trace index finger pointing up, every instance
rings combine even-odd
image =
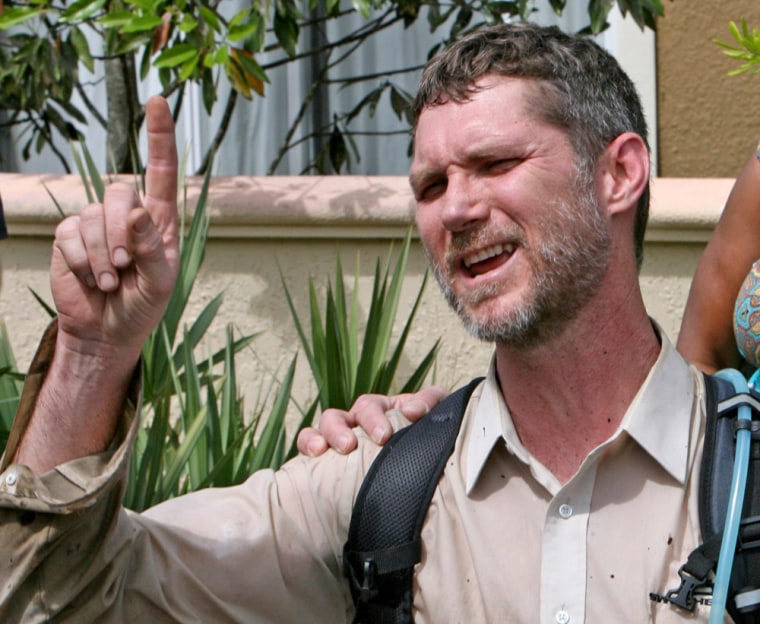
[[[148,157],[145,178],[145,192],[144,205],[165,241],[176,237],[178,225],[177,207],[178,161],[174,125],[171,113],[165,99],[155,95],[146,103],[146,119],[148,143]]]

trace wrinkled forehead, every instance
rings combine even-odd
[[[415,155],[419,137],[420,123],[430,112],[442,107],[466,104],[495,89],[504,96],[503,107],[517,113],[526,121],[532,119],[539,122],[551,124],[569,132],[555,113],[556,105],[556,98],[551,85],[543,80],[491,73],[486,73],[467,85],[466,89],[462,88],[455,91],[442,91],[418,112],[413,130],[412,154]]]

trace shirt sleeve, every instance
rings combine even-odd
[[[317,459],[298,457],[278,471],[259,470],[240,486],[204,490],[164,502],[140,515],[121,508],[130,452],[139,424],[140,380],[133,379],[116,437],[107,452],[65,463],[42,476],[10,461],[21,438],[54,350],[54,330],[46,334],[30,370],[7,451],[0,468],[0,580],[0,622],[271,622],[350,622],[354,610],[347,584],[342,577],[341,551],[346,537],[354,496],[378,448],[364,439],[360,451],[344,456],[331,452]]]

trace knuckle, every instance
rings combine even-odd
[[[67,217],[56,226],[55,233],[55,238],[59,240],[66,240],[78,235],[80,218],[78,215]]]
[[[353,406],[352,411],[370,409],[379,405],[384,401],[385,397],[375,394],[364,394],[357,398]]]
[[[96,203],[85,205],[81,210],[79,216],[81,222],[88,223],[98,220],[102,218],[103,210],[102,204]]]
[[[330,420],[333,411],[334,411],[331,407],[330,409],[325,410],[319,415],[318,422],[318,428],[321,430]]]
[[[106,187],[105,192],[105,196],[106,200],[113,199],[122,199],[133,200],[137,198],[137,194],[134,187],[130,184],[125,182],[114,182]]]

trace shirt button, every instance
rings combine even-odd
[[[555,615],[555,619],[558,624],[567,624],[570,620],[570,616],[568,612],[564,610],[559,610]]]
[[[17,482],[17,476],[14,472],[10,472],[6,475],[5,480],[6,484],[11,487],[15,485]]]
[[[567,504],[561,504],[558,509],[559,514],[562,518],[567,519],[571,517],[573,513],[572,506]],[[562,611],[558,613],[565,613]]]

